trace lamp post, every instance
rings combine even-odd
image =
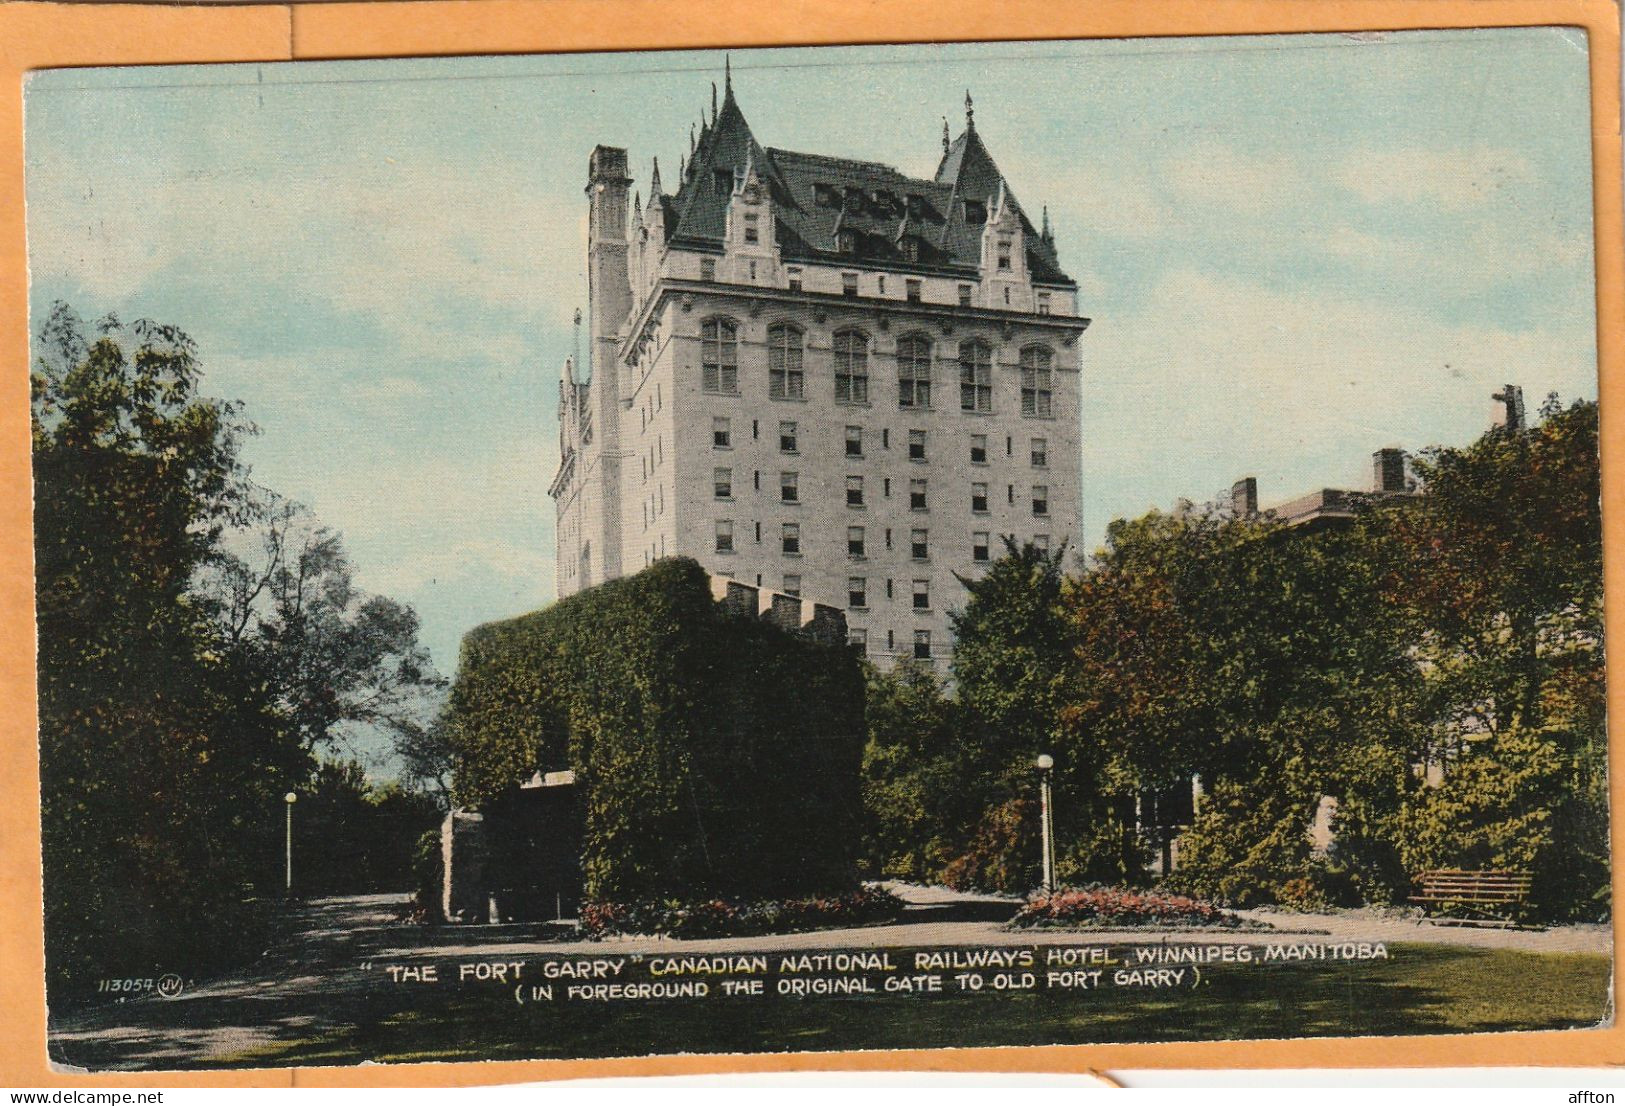
[[[1040,774],[1042,854],[1042,880],[1045,893],[1053,893],[1055,889],[1051,777],[1054,761],[1049,754],[1039,754],[1034,763]]]
[[[284,795],[285,813],[285,892],[291,896],[292,880],[292,859],[293,855],[292,834],[292,813],[293,805],[297,799],[296,793],[289,791]]]

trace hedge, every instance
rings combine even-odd
[[[708,577],[696,561],[666,559],[635,575],[614,580],[523,617],[478,627],[465,637],[450,706],[449,735],[455,749],[454,802],[476,810],[539,771],[572,769],[582,790],[584,891],[587,901],[630,902],[671,897],[776,898],[847,890],[856,886],[856,848],[861,822],[860,773],[864,731],[864,686],[856,654],[842,644],[825,644],[724,608],[712,600]]]

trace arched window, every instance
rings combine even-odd
[[[835,398],[837,403],[859,404],[868,403],[868,339],[860,332],[849,329],[835,332],[833,339]]]
[[[974,339],[960,343],[959,354],[962,411],[990,412],[992,393],[991,350],[987,343]]]
[[[930,404],[930,383],[932,352],[931,342],[925,337],[916,335],[900,338],[897,347],[897,358],[899,385],[899,406],[903,408],[928,408]]]
[[[708,393],[738,393],[737,325],[732,321],[724,318],[714,318],[703,321],[701,328],[702,389]]]
[[[1050,417],[1052,413],[1052,367],[1053,355],[1049,349],[1039,346],[1030,346],[1021,350],[1020,357],[1022,401],[1022,413],[1029,416]]]
[[[768,354],[770,398],[802,398],[804,394],[803,351],[803,335],[801,330],[789,324],[776,324],[768,329]]]

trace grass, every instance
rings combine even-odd
[[[712,994],[703,999],[516,1004],[511,987],[361,988],[327,1014],[328,1025],[313,1035],[294,1033],[226,1058],[223,1066],[603,1057],[685,1052],[759,1052],[1427,1034],[1590,1027],[1608,1017],[1609,958],[1586,954],[1553,954],[1392,944],[1389,959],[1203,966],[1200,987],[1161,991],[1109,986],[1099,990],[959,991],[951,981],[941,994],[822,997],[723,997],[713,979]]]

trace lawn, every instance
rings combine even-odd
[[[761,997],[725,997],[713,976],[708,997],[633,1001],[516,1003],[512,985],[364,988],[325,1017],[326,1026],[228,1057],[228,1065],[344,1064],[370,1059],[389,1062],[602,1057],[684,1052],[748,1052],[1213,1040],[1560,1029],[1592,1026],[1608,1017],[1609,959],[1590,954],[1550,954],[1423,945],[1391,945],[1386,960],[1203,965],[1200,985],[1156,990],[1109,986],[1097,990],[962,991],[950,982],[941,993],[790,997],[773,993],[777,976],[769,975]],[[893,950],[900,962],[912,962],[909,953]],[[448,961],[441,978],[456,973]]]

